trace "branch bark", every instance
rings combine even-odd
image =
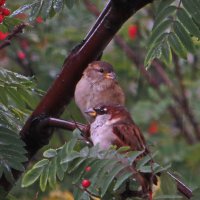
[[[59,75],[50,88],[37,107],[31,115],[25,124],[20,134],[22,138],[26,144],[26,148],[28,152],[28,156],[29,160],[33,157],[36,152],[43,146],[48,143],[53,129],[46,128],[39,132],[37,132],[37,126],[41,119],[44,119],[44,117],[58,117],[63,112],[64,106],[68,104],[74,95],[74,91],[76,84],[81,77],[83,71],[89,63],[97,58],[102,52],[126,20],[131,16],[137,11],[149,3],[150,3],[154,0],[110,0],[107,5],[100,19],[95,22],[94,28],[92,28],[90,32],[83,42],[74,49],[72,51],[64,62],[63,67]],[[7,182],[4,177],[0,180],[0,184],[7,192],[12,188],[12,184]],[[17,171],[18,172],[13,172],[16,181],[21,174],[22,173]]]

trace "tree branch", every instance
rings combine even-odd
[[[12,34],[11,32],[7,37],[0,45],[0,49],[2,49],[11,44],[11,40],[15,37],[20,33],[22,33],[22,30],[29,24],[25,23],[22,23],[22,24],[15,26],[14,30],[13,28]]]

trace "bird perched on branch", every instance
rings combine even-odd
[[[77,83],[75,91],[75,101],[77,105],[86,119],[90,122],[94,119],[89,116],[90,115],[85,114],[85,110],[89,109],[87,108],[92,108],[96,106],[104,104],[123,105],[125,104],[125,98],[123,90],[122,90],[117,81],[115,72],[113,71],[113,67],[109,63],[102,61],[95,61],[91,63],[90,63],[83,73],[83,75],[79,82]]]
[[[97,106],[89,109],[84,112],[95,120],[90,124],[90,138],[94,145],[99,145],[100,149],[105,150],[110,148],[110,146],[115,145],[119,148],[123,146],[129,146],[131,151],[143,151],[142,157],[146,155],[151,153],[148,148],[144,137],[142,133],[138,127],[134,122],[131,117],[130,113],[128,112],[124,106],[120,105],[100,105],[102,106]],[[156,175],[151,174],[146,174],[146,176],[138,173],[136,179],[140,184],[144,193],[152,194],[151,190],[153,182],[155,185],[157,181]],[[192,192],[190,188],[189,188],[170,172],[167,171],[167,174],[174,179],[177,185],[177,190],[189,199],[192,197]],[[149,195],[149,199],[153,199],[151,195]],[[150,162],[154,162],[152,159]]]
[[[105,106],[104,105],[91,108],[84,112],[88,113],[87,114],[96,119],[90,125],[90,138],[94,145],[98,144],[100,149],[104,150],[109,149],[111,145],[116,145],[118,148],[124,146],[130,146],[130,150],[135,151],[141,151],[145,152],[141,155],[143,156],[149,153],[144,137],[139,129],[132,119],[129,113],[124,106],[118,105],[111,105]],[[142,189],[145,193],[143,194],[148,194],[148,192],[151,192],[151,188],[153,179],[149,175],[145,177],[141,174],[136,172],[134,175],[136,179],[141,185]],[[157,181],[156,176],[154,179],[155,183]]]
[[[91,108],[84,112],[96,119],[95,120],[90,126],[90,129],[91,139],[94,145],[95,145],[99,144],[101,149],[108,149],[112,145],[116,145],[117,147],[126,146],[130,146],[131,150],[140,151],[144,151],[145,155],[149,152],[143,135],[138,127],[134,122],[131,117],[130,113],[126,110],[124,106],[118,105],[110,105],[106,106],[102,105],[103,106],[99,106],[92,108]]]

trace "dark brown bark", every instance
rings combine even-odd
[[[110,0],[105,9],[100,19],[95,23],[94,28],[92,28],[85,40],[72,51],[64,62],[63,67],[59,75],[50,88],[37,107],[27,121],[24,126],[21,132],[22,139],[25,141],[29,160],[33,157],[36,152],[43,146],[48,143],[50,137],[52,133],[52,130],[47,128],[42,131],[37,132],[37,126],[39,122],[43,119],[47,117],[57,117],[63,112],[64,106],[68,104],[72,98],[74,94],[74,90],[77,83],[81,76],[83,71],[89,63],[97,58],[102,52],[126,20],[137,11],[149,3],[150,3],[154,0]],[[12,184],[9,183],[2,179],[0,180],[0,184],[5,190],[9,191],[12,187]],[[16,172],[14,175],[16,179],[21,175],[21,172]]]

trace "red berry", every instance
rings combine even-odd
[[[4,19],[4,17],[1,13],[0,15],[0,23],[2,23]]]
[[[39,15],[36,19],[37,24],[38,23],[42,23],[43,22],[43,18],[40,16]]]
[[[88,165],[85,169],[86,172],[89,172],[91,169],[90,165],[89,167]]]
[[[89,180],[85,179],[82,181],[82,187],[86,188],[90,186],[91,182]]]
[[[0,6],[4,5],[6,0],[0,0]]]
[[[19,51],[18,50],[17,55],[20,60],[24,60],[26,58],[26,54],[22,51]]]
[[[11,12],[10,11],[10,10],[6,8],[2,8],[2,14],[5,16],[9,16]]]
[[[157,133],[158,131],[158,123],[156,121],[152,121],[154,122],[151,122],[148,128],[148,133],[149,131],[150,135],[153,135]]]
[[[134,40],[137,34],[138,28],[136,25],[135,25],[130,25],[128,28],[128,32],[129,38],[133,40],[133,38]]]
[[[0,40],[4,40],[8,35],[10,33],[6,33],[0,32]]]

